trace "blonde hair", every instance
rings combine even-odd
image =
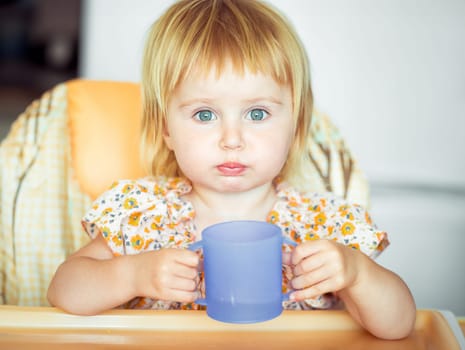
[[[229,61],[238,73],[243,73],[246,68],[254,73],[258,72],[272,76],[278,84],[288,84],[292,90],[294,118],[296,125],[295,139],[280,175],[283,179],[292,183],[297,179],[304,177],[305,167],[303,163],[308,162],[307,146],[309,134],[313,101],[308,60],[305,50],[296,33],[290,24],[279,12],[263,2],[255,0],[182,0],[171,6],[152,26],[148,35],[144,55],[142,77],[143,112],[142,127],[142,154],[149,167],[151,175],[182,176],[174,155],[166,146],[163,137],[165,127],[167,106],[170,96],[176,88],[192,71],[208,73],[214,66],[218,75]]]

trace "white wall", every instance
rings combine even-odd
[[[374,186],[372,193],[373,204],[371,213],[378,226],[388,232],[391,244],[378,258],[379,263],[398,273],[408,284],[416,300],[418,307],[425,308],[448,309],[459,315],[465,316],[465,257],[464,253],[465,241],[465,195],[461,193],[448,193],[444,191],[420,191],[416,189]]]
[[[381,263],[399,273],[411,286],[419,307],[447,308],[460,315],[465,315],[465,175],[465,1],[461,0],[271,0],[291,19],[309,51],[316,106],[329,114],[341,130],[373,186],[372,213],[379,226],[389,232],[392,245],[380,258]],[[173,1],[153,0],[86,0],[85,5],[85,22],[81,75],[86,78],[138,81],[144,37],[149,25]]]
[[[371,180],[433,183],[443,185],[465,185],[465,2],[461,0],[354,0],[350,1],[340,0],[274,0],[273,3],[290,17],[308,49],[311,61],[316,103],[320,109],[330,114],[342,131]],[[80,71],[84,77],[138,81],[144,36],[149,25],[172,1],[160,0],[100,0],[86,1],[83,63]]]

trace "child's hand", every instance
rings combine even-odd
[[[136,260],[135,269],[135,277],[136,295],[148,297],[155,299],[183,302],[193,302],[198,296],[197,288],[199,283],[198,268],[200,260],[198,255],[191,251],[184,249],[160,249],[160,250],[148,252],[133,256]]]
[[[330,240],[317,240],[303,243],[296,247],[292,253],[287,253],[283,255],[283,263],[293,267],[294,277],[291,282],[292,288],[296,290],[291,295],[292,300],[301,300],[313,298],[329,292],[336,292],[355,285],[357,281],[359,271],[358,266],[360,252],[348,247]]]

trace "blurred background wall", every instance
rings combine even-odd
[[[372,192],[371,212],[378,226],[390,234],[391,246],[379,259],[380,263],[400,274],[411,287],[419,307],[449,309],[459,315],[465,315],[465,23],[465,2],[461,0],[353,0],[349,2],[344,0],[270,0],[291,19],[309,52],[316,105],[318,109],[329,114],[341,131],[368,177]],[[77,75],[84,78],[116,80],[139,81],[143,45],[149,24],[173,2],[169,0],[82,0],[80,28],[77,34],[78,48]],[[54,71],[73,75],[73,70],[55,67]],[[74,10],[75,20],[79,18],[79,5]],[[50,79],[44,86],[50,87]],[[34,85],[26,82],[26,88]]]
[[[81,0],[0,0],[0,141],[5,136],[12,121],[31,101],[56,84],[63,81],[77,76],[78,59],[79,51]]]

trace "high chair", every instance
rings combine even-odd
[[[141,113],[141,101],[139,85],[134,83],[83,80],[79,79],[63,83],[53,88],[31,104],[17,119],[0,147],[0,304],[10,304],[30,306],[48,305],[46,294],[49,282],[60,263],[89,240],[80,223],[80,219],[90,207],[93,200],[116,180],[141,177],[147,175],[139,158],[139,121]],[[307,176],[312,191],[331,191],[363,205],[368,205],[368,189],[366,180],[339,133],[326,115],[315,112],[312,123],[311,145],[308,151],[315,167]]]

